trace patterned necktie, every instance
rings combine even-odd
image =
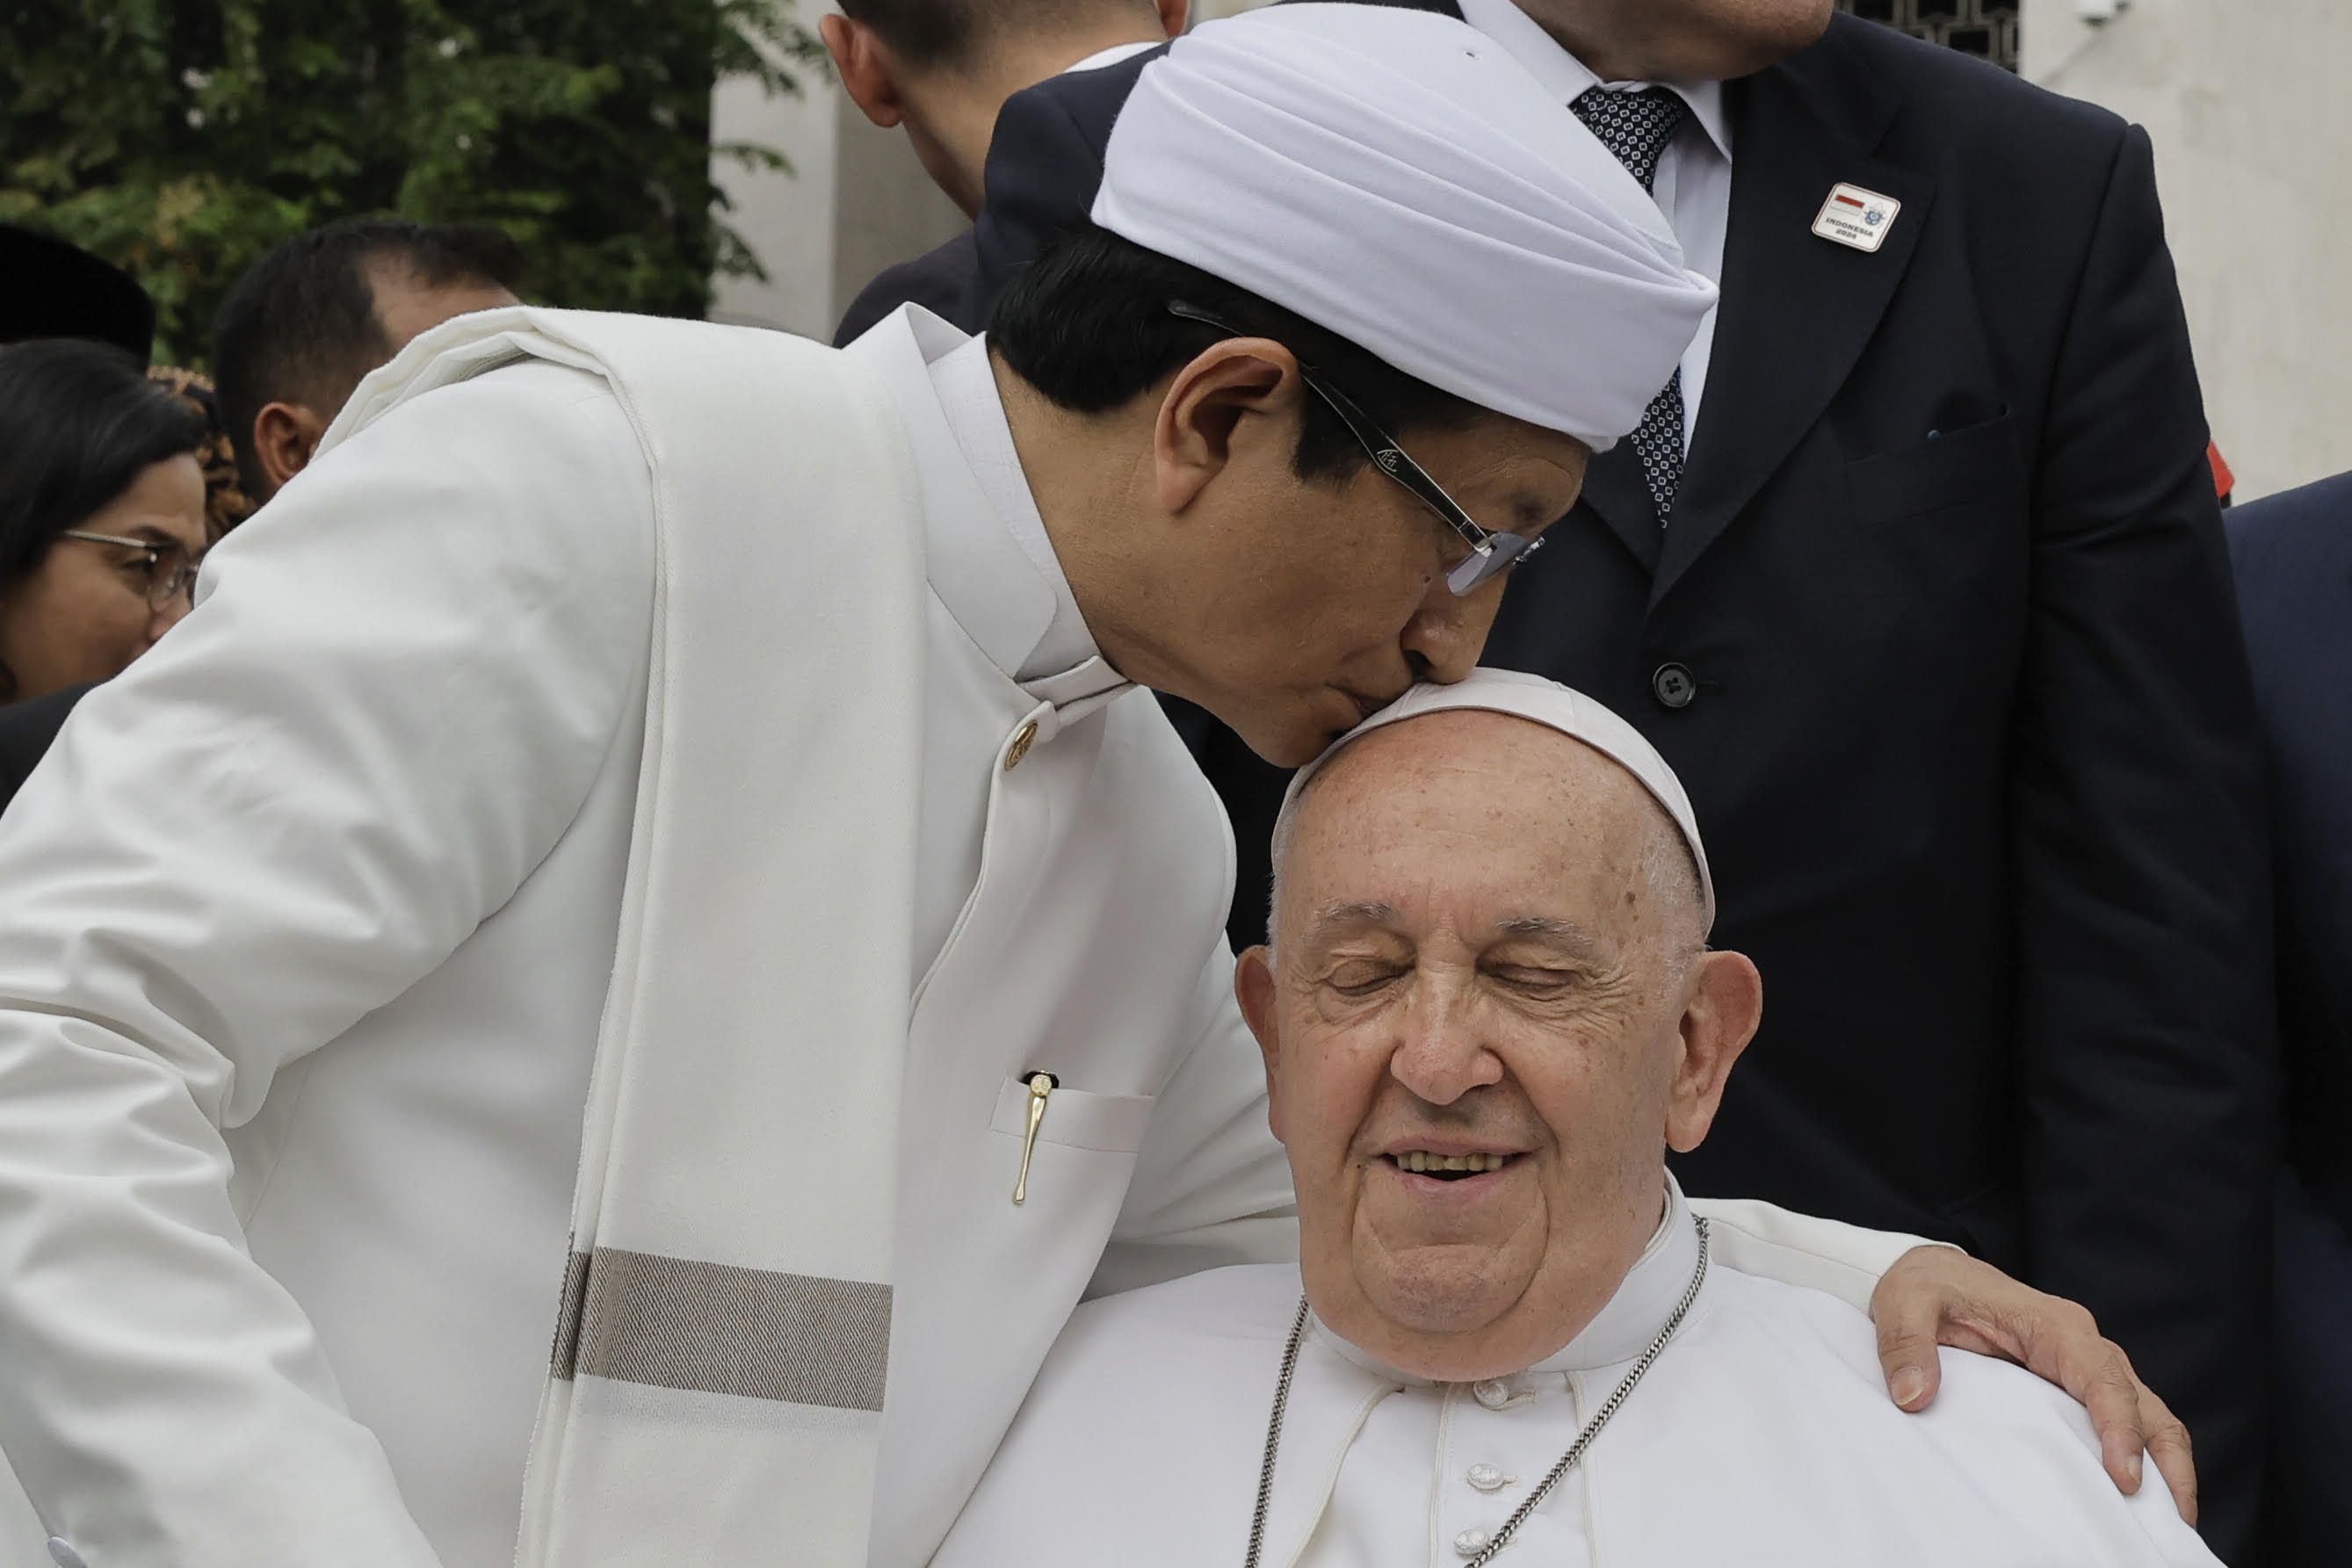
[[[1653,189],[1660,156],[1690,112],[1683,99],[1664,88],[1651,88],[1633,92],[1612,92],[1597,87],[1581,93],[1569,107],[1648,192]],[[1649,404],[1631,438],[1662,527],[1673,506],[1684,464],[1684,410],[1678,367],[1663,391]]]

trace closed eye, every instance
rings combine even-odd
[[[1581,972],[1576,969],[1507,965],[1496,967],[1487,971],[1491,978],[1510,988],[1532,994],[1551,995],[1575,987],[1582,978]]]
[[[1325,985],[1343,996],[1352,998],[1367,996],[1393,982],[1405,972],[1403,967],[1391,963],[1364,960],[1341,963],[1325,977]]]

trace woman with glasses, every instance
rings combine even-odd
[[[207,542],[205,481],[195,455],[203,434],[199,421],[165,389],[150,382],[133,357],[109,344],[55,339],[0,348],[0,706],[21,704],[111,677],[143,653],[189,610],[195,569]]]

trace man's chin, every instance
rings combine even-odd
[[[1431,1247],[1402,1259],[1386,1259],[1358,1266],[1359,1281],[1368,1306],[1399,1333],[1427,1338],[1433,1354],[1445,1343],[1470,1340],[1496,1327],[1523,1298],[1528,1281],[1510,1277],[1517,1272],[1489,1246]]]
[[[1272,716],[1254,713],[1231,716],[1218,715],[1261,760],[1279,768],[1297,769],[1315,761],[1346,730],[1322,727],[1317,715],[1304,714]]]

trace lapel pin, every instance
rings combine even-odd
[[[1811,229],[1815,235],[1869,254],[1880,249],[1902,205],[1898,200],[1850,184],[1835,184]]]

